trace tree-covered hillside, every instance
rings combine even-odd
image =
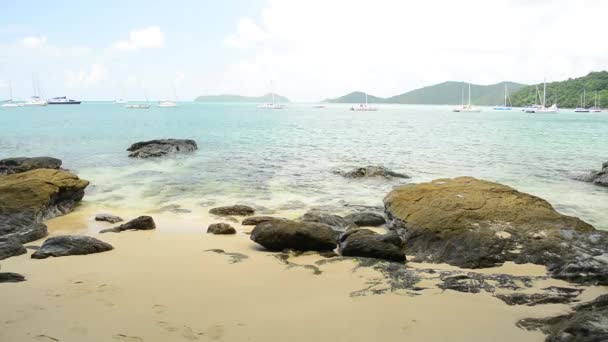
[[[327,99],[322,102],[337,103],[365,103],[365,92],[356,91],[334,99]],[[368,102],[371,103],[387,103],[386,99],[367,94]]]
[[[399,95],[389,98],[388,102],[392,103],[411,104],[447,104],[456,105],[461,103],[463,95],[466,103],[468,96],[468,83],[450,81],[418,89]],[[511,94],[525,85],[512,82],[502,82],[497,84],[487,85],[471,85],[471,93],[472,103],[476,105],[487,105],[489,106],[503,104],[504,100],[504,90],[506,85]]]
[[[557,99],[557,103],[560,108],[575,108],[581,106],[581,97],[585,89],[587,94],[585,107],[593,107],[595,98],[597,92],[599,100],[598,106],[604,107],[608,107],[608,71],[602,71],[600,72],[592,72],[586,76],[578,78],[565,80],[566,81],[547,83],[547,106],[552,105]],[[537,91],[536,85],[521,88],[517,93],[513,94],[512,99],[514,106],[524,106],[537,103],[536,97]],[[541,97],[543,90],[543,85],[539,83],[538,87]]]

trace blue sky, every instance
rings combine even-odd
[[[83,100],[110,99],[124,95],[130,99],[173,97],[174,85],[179,98],[189,100],[198,95],[230,93],[258,96],[272,89],[295,100],[316,101],[358,89],[379,96],[390,96],[420,87],[448,80],[458,80],[487,84],[508,80],[526,83],[535,83],[581,76],[591,71],[608,69],[608,44],[602,44],[608,1],[596,0],[464,0],[460,1],[442,0],[408,1],[392,0],[310,0],[145,1],[26,1],[4,0],[0,14],[0,99],[8,96],[8,81],[12,82],[15,99],[24,99],[32,94],[32,73],[38,77],[44,95],[48,97],[66,95]]]

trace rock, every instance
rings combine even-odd
[[[350,214],[344,217],[345,220],[350,221],[354,223],[360,227],[375,227],[380,226],[385,224],[386,222],[385,218],[381,215],[376,213],[368,212],[363,212],[357,213]]]
[[[217,235],[221,235],[236,234],[236,232],[235,228],[230,225],[226,223],[215,223],[208,226],[207,233],[211,233]]]
[[[438,287],[444,290],[452,290],[467,293],[478,293],[482,291],[493,293],[498,289],[515,291],[524,288],[529,288],[533,286],[534,277],[524,276],[516,276],[505,274],[484,274],[471,272],[465,273],[457,271],[440,272],[440,279],[442,282],[438,284]],[[544,277],[535,277],[542,279]]]
[[[528,330],[539,330],[548,335],[544,341],[559,342],[595,342],[608,341],[608,294],[604,294],[591,302],[578,305],[574,307],[574,311],[568,314],[547,318],[529,318],[520,320],[517,324],[518,327]]]
[[[255,216],[251,217],[248,217],[243,220],[241,224],[245,226],[254,226],[261,223],[269,221],[286,221],[286,219],[282,218],[267,216]]]
[[[209,252],[211,252],[228,256],[230,258],[229,261],[230,264],[238,263],[248,259],[248,256],[244,254],[240,253],[232,252],[227,252],[222,249],[209,249],[204,251]]]
[[[285,221],[268,221],[256,225],[250,236],[253,241],[272,251],[281,251],[285,249],[292,249],[298,251],[330,251],[336,248],[336,234],[332,228],[322,223]]]
[[[12,238],[1,237],[0,240],[0,260],[8,258],[14,256],[25,254],[27,252],[26,248],[16,239]]]
[[[252,215],[256,212],[252,207],[244,205],[233,205],[231,206],[226,206],[213,208],[209,210],[209,213],[219,216],[248,216]]]
[[[453,179],[440,179],[432,182],[398,187],[387,195],[384,201],[390,227],[404,233],[408,254],[414,255],[417,261],[445,263],[466,268],[494,267],[508,261],[546,265],[553,277],[589,284],[608,284],[608,259],[602,256],[608,254],[608,232],[595,230],[591,225],[577,218],[560,214],[545,200],[516,190],[507,186],[469,177],[461,177]]]
[[[41,223],[35,223],[32,217],[22,218],[20,213],[15,215],[7,216],[0,215],[0,234],[3,238],[14,239],[23,244],[40,239],[47,236],[48,234],[47,226]]]
[[[403,250],[403,240],[394,232],[387,234],[381,235],[367,229],[352,229],[343,234],[339,240],[339,246],[341,254],[345,256],[367,257],[402,262],[406,260],[405,254]]]
[[[148,230],[155,229],[156,227],[155,223],[152,217],[148,216],[141,216],[139,217],[119,226],[112,228],[101,230],[100,233],[104,233],[111,232],[117,233],[128,230]]]
[[[575,301],[577,296],[582,292],[582,290],[563,288],[567,291],[552,291],[548,293],[535,293],[531,294],[525,293],[500,294],[494,295],[509,305],[522,305],[533,306],[541,304],[566,304]]]
[[[123,219],[117,216],[105,213],[101,213],[96,215],[95,218],[96,221],[102,221],[112,223],[117,223],[123,221]]]
[[[343,231],[347,229],[354,228],[358,226],[351,221],[347,220],[340,216],[332,214],[326,213],[320,210],[312,209],[299,218],[298,217],[298,221],[305,222],[311,222],[322,223],[327,225],[339,231]]]
[[[184,139],[160,139],[156,140],[153,140],[135,143],[126,150],[130,152],[128,156],[134,158],[147,158],[160,157],[182,153],[187,153],[192,152],[198,149],[196,142],[194,140]]]
[[[60,159],[49,157],[35,157],[31,158],[21,157],[15,158],[9,158],[0,160],[0,175],[5,174],[11,174],[23,172],[32,170],[37,169],[59,169],[62,163]]]
[[[604,162],[602,166],[602,170],[598,171],[593,171],[587,175],[583,176],[581,180],[595,184],[601,186],[608,187],[608,162]]]
[[[114,248],[109,244],[89,236],[56,236],[48,239],[44,242],[40,249],[34,252],[31,257],[35,259],[43,259],[51,256],[56,257],[75,255],[83,255],[102,252],[111,250]]]
[[[347,178],[368,178],[373,177],[396,178],[411,178],[404,174],[398,173],[390,170],[382,166],[374,166],[370,165],[370,166],[356,168],[349,171],[335,171],[336,174],[341,175]]]
[[[12,283],[21,282],[26,280],[24,276],[20,274],[8,272],[0,272],[0,283]]]

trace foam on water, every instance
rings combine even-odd
[[[406,182],[420,182],[442,177],[473,176],[503,183],[547,199],[561,212],[578,216],[600,228],[608,228],[608,189],[577,181],[573,177],[597,168],[608,159],[608,113],[590,113],[526,114],[519,111],[497,112],[488,109],[480,113],[452,113],[448,106],[381,106],[379,112],[350,112],[347,105],[331,105],[323,109],[313,109],[311,105],[289,105],[287,109],[277,111],[257,109],[254,104],[211,104],[183,103],[177,108],[152,108],[148,110],[131,110],[109,103],[84,103],[79,106],[22,107],[0,110],[0,157],[49,155],[63,159],[65,168],[73,169],[82,177],[91,181],[85,201],[111,207],[156,208],[168,204],[180,204],[185,207],[241,203],[251,203],[273,209],[308,206],[342,207],[346,204],[381,205],[385,193],[405,180],[350,180],[334,174],[332,170],[379,164],[413,177]],[[193,155],[159,160],[135,160],[127,158],[126,147],[137,141],[166,137],[196,139],[200,150]]]

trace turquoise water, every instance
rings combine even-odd
[[[191,209],[236,202],[253,204],[275,210],[296,209],[306,206],[342,207],[346,204],[381,205],[383,196],[402,181],[370,180],[349,180],[333,174],[333,170],[373,164],[380,164],[412,176],[404,182],[421,182],[436,178],[469,175],[503,183],[547,199],[561,212],[578,216],[599,227],[608,229],[608,189],[573,180],[574,176],[599,168],[608,158],[608,113],[590,113],[526,114],[519,111],[499,112],[488,109],[480,113],[453,113],[450,106],[383,105],[378,112],[350,112],[347,105],[331,105],[320,110],[305,104],[292,104],[285,110],[262,110],[251,104],[214,104],[182,103],[176,108],[152,108],[148,110],[129,110],[111,103],[84,103],[79,106],[63,106],[0,108],[0,157],[49,155],[62,159],[65,167],[73,170],[92,183],[85,198],[87,202],[111,207],[152,208],[176,203]],[[126,147],[137,141],[167,137],[196,139],[200,149],[195,155],[161,160],[135,160],[127,158]]]

